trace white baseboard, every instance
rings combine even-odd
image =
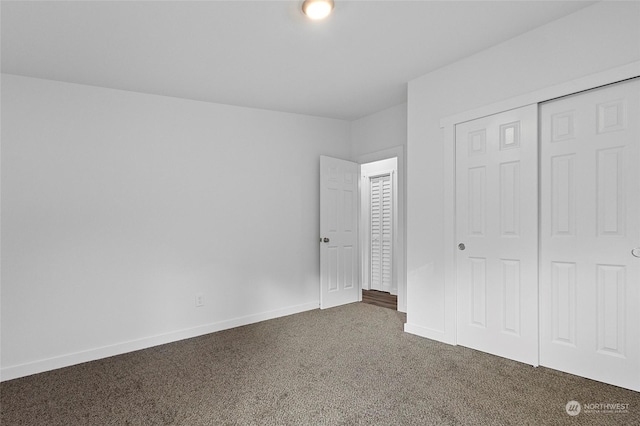
[[[441,331],[436,330],[416,325],[415,324],[405,323],[404,327],[404,331],[411,334],[449,344],[454,345],[456,344],[455,340],[453,339],[447,334]]]
[[[241,326],[311,310],[319,308],[319,303],[315,302],[292,306],[280,309],[199,326],[167,333],[82,351],[12,366],[0,368],[0,381],[5,381],[53,370],[95,360],[139,350],[220,331]]]

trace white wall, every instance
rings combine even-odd
[[[399,146],[405,146],[407,138],[407,104],[404,103],[361,118],[351,123],[351,157],[356,158],[376,152]]]
[[[448,166],[444,164],[443,133],[439,123],[442,118],[629,63],[640,59],[640,2],[603,2],[587,8],[487,50],[411,81],[408,94],[407,237],[407,331],[452,343],[455,337],[454,313],[445,302],[445,254],[454,242],[445,241],[444,236],[449,230],[444,229],[443,202],[446,188],[452,187],[445,173]]]
[[[406,263],[405,259],[406,245],[406,198],[405,193],[406,171],[407,112],[407,104],[401,104],[351,122],[351,156],[353,160],[361,164],[396,157],[398,172],[397,192],[398,200],[398,228],[396,257],[398,268],[397,282],[398,286],[398,310],[405,313],[407,308],[406,289]]]
[[[247,323],[319,307],[319,155],[349,158],[350,123],[342,121],[221,105],[7,75],[2,75],[2,236],[1,363],[3,380]],[[204,294],[205,306],[195,308],[195,294]]]

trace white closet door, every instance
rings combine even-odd
[[[393,206],[392,193],[392,179],[390,174],[379,176],[370,178],[370,196],[371,208],[370,221],[371,255],[371,288],[375,290],[390,292],[392,288],[392,210]]]
[[[457,343],[462,345],[533,365],[538,365],[538,272],[537,243],[538,239],[537,144],[537,106],[533,105],[456,125],[456,233],[459,245],[457,251]]]
[[[541,317],[540,365],[640,391],[640,258],[634,257],[631,250],[640,245],[640,130],[640,81],[636,80],[602,88],[543,104],[541,108],[541,251],[540,273]]]

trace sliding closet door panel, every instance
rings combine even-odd
[[[456,232],[459,245],[457,252],[457,342],[462,345],[533,365],[538,365],[538,300],[537,277],[538,263],[537,254],[538,228],[537,151],[537,106],[534,105],[456,125]]]
[[[540,109],[541,131],[541,238],[540,282],[541,302],[540,365],[640,391],[640,259],[632,254],[632,249],[640,245],[640,130],[640,82],[636,79],[543,104]]]

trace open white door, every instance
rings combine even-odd
[[[457,344],[533,365],[538,365],[538,263],[537,252],[538,228],[537,153],[537,105],[532,105],[456,125],[456,230],[458,241],[457,264]]]
[[[359,301],[361,297],[359,279],[358,252],[358,204],[359,200],[358,189],[359,164],[330,157],[320,156],[320,287],[320,308],[323,309]]]
[[[541,106],[541,252],[540,275],[541,314],[540,365],[627,388],[640,391],[640,125],[640,79],[630,82],[617,84],[549,102]]]

